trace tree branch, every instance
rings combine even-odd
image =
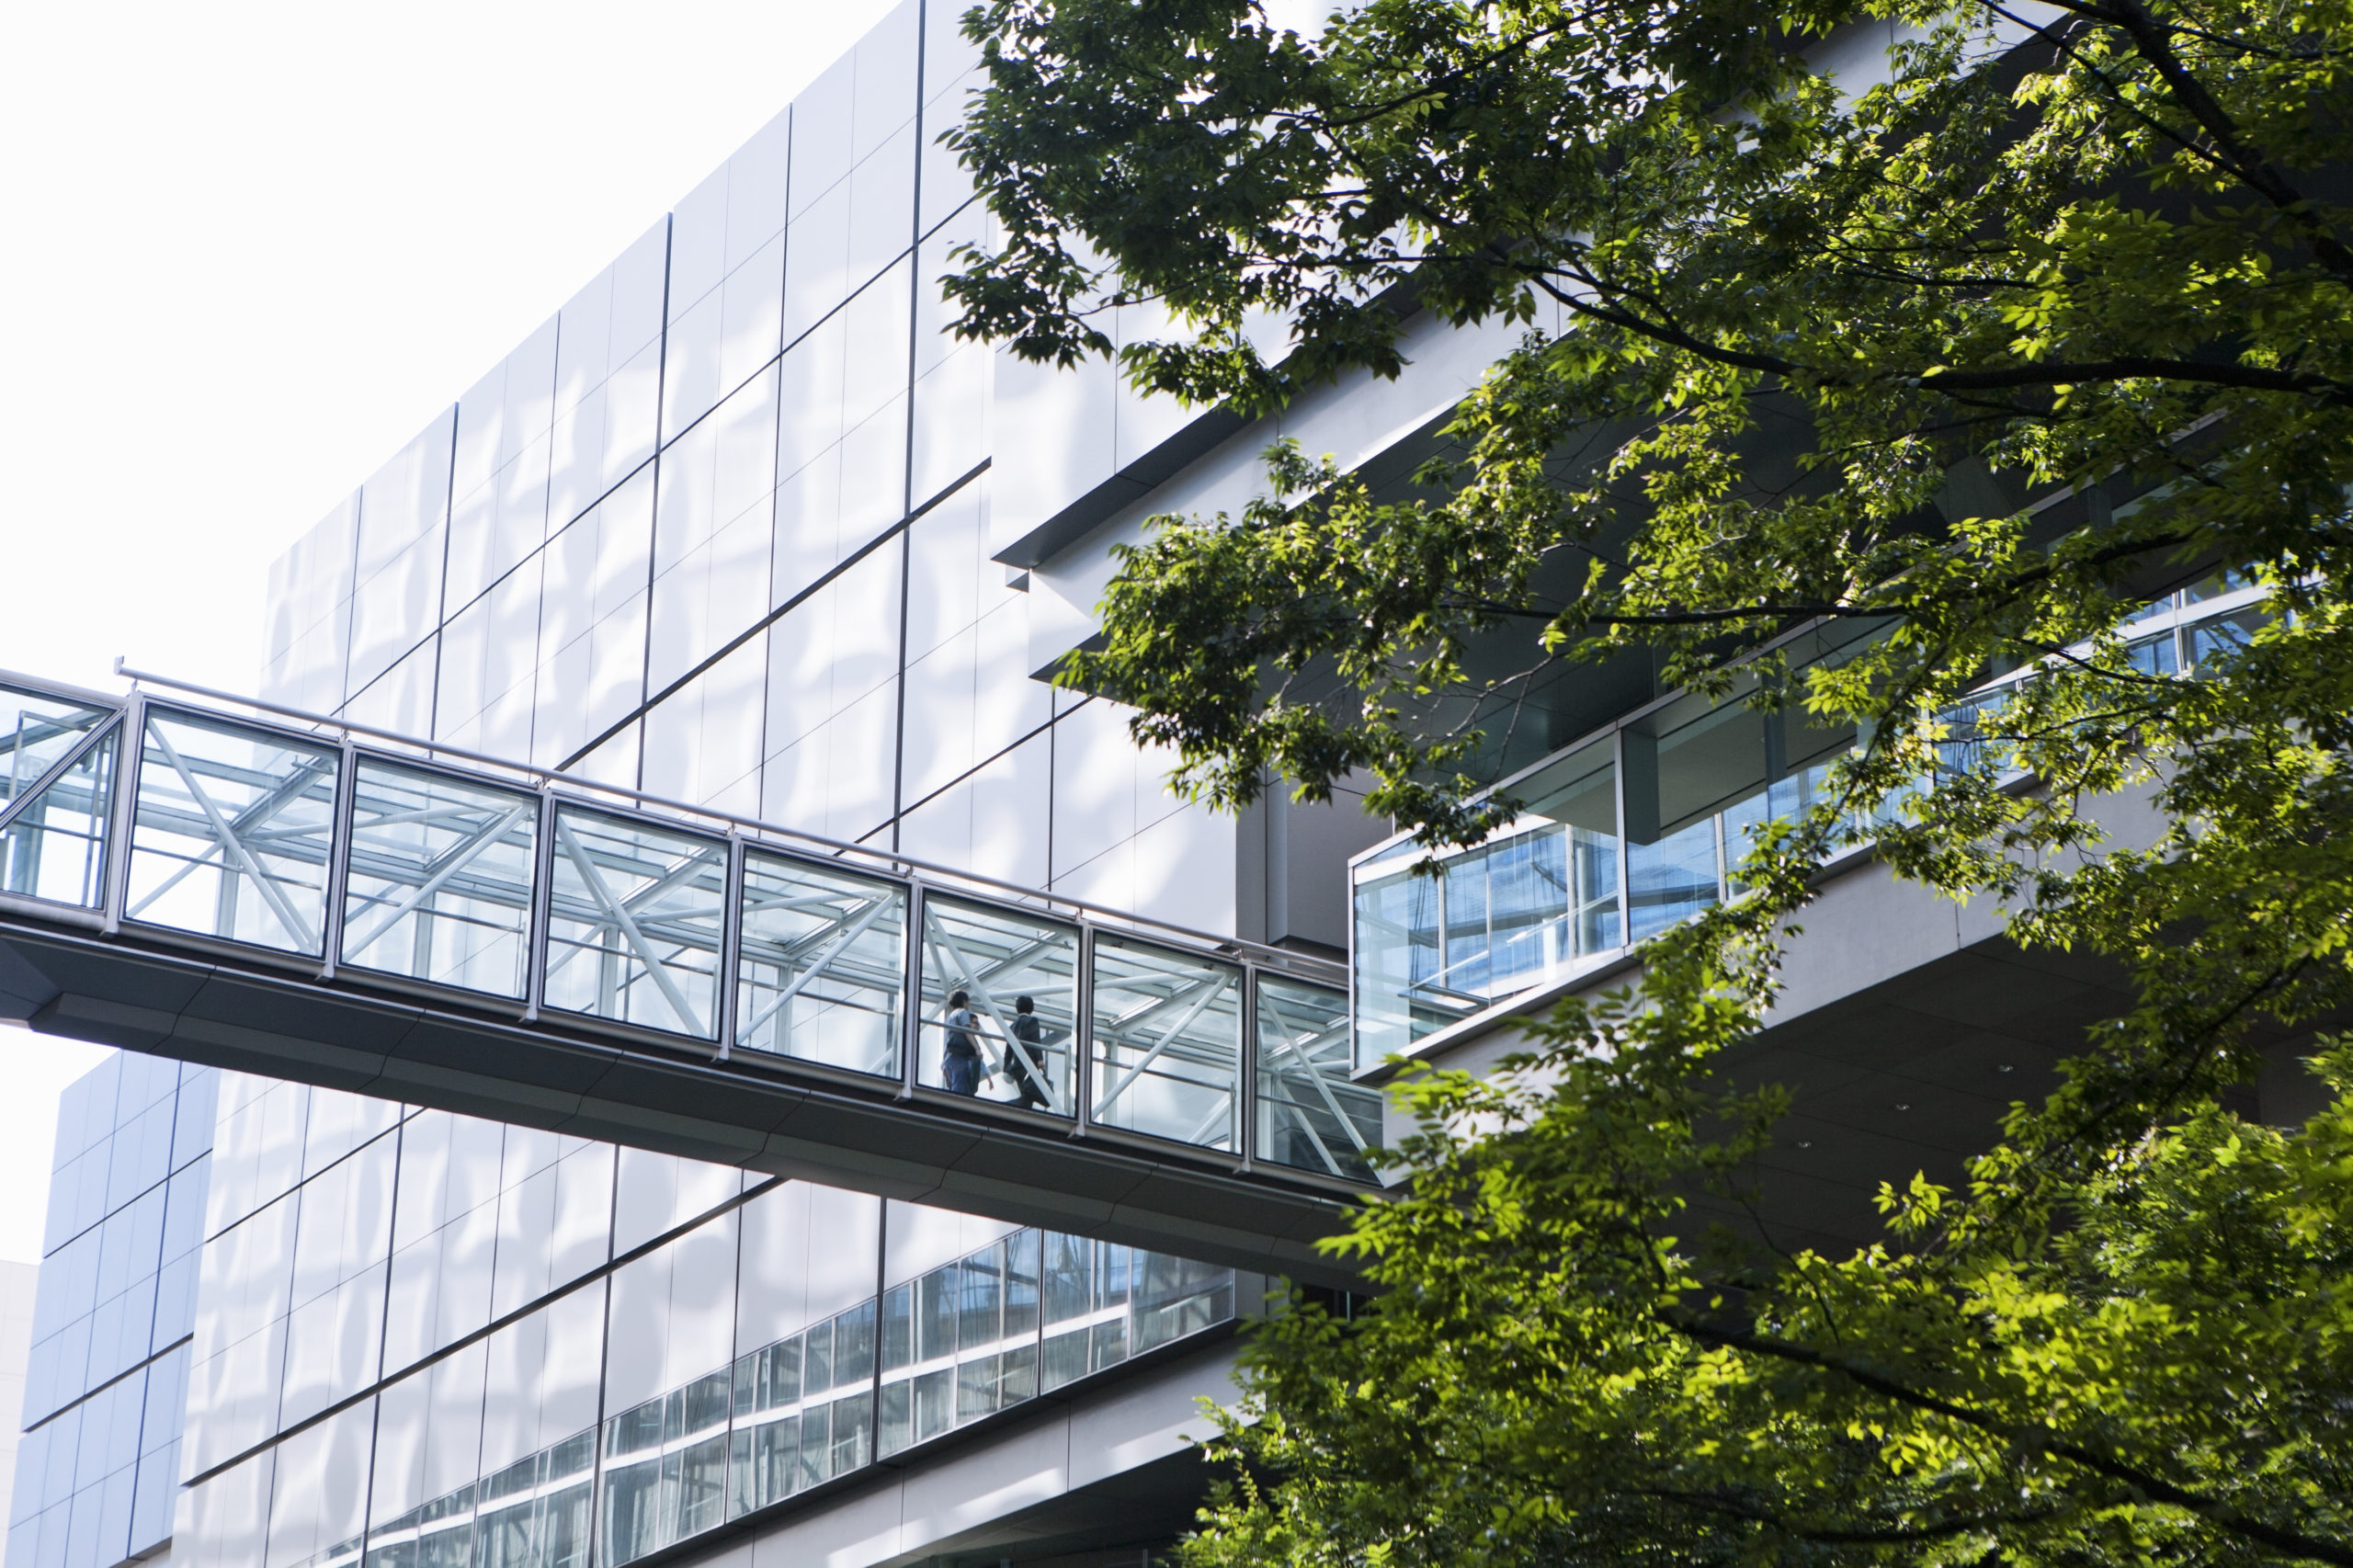
[[[2123,1483],[2152,1500],[2184,1508],[2222,1529],[2296,1557],[2353,1568],[2353,1546],[2306,1535],[2249,1517],[2221,1499],[2188,1491],[2140,1466],[2049,1434],[2040,1427],[2012,1424],[1976,1409],[1909,1386],[1882,1372],[1774,1336],[1720,1327],[1683,1313],[1666,1312],[1654,1314],[1663,1326],[1698,1340],[1832,1373],[1893,1403],[1943,1416],[2009,1442]]]

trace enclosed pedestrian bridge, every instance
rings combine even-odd
[[[1374,1181],[1366,1156],[1381,1137],[1378,1093],[1350,1081],[1347,1002],[1338,970],[1298,954],[1200,935],[910,859],[128,671],[140,682],[120,698],[0,674],[0,1015],[49,1033],[758,1169],[1302,1278],[1347,1278],[1312,1245]],[[949,1093],[941,1064],[956,993],[986,1074],[975,1095]]]

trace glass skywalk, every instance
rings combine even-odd
[[[1313,958],[1196,934],[847,845],[326,720],[298,725],[139,689],[120,700],[6,676],[0,697],[0,912],[239,958],[344,988],[426,1000],[517,1025],[587,1031],[710,1061],[756,1064],[1051,1134],[1106,1135],[1233,1173],[1262,1165],[1351,1183],[1369,1182],[1381,1123],[1378,1093],[1350,1082],[1342,974]],[[970,1098],[949,1092],[941,1063],[951,1028],[971,1040],[986,1075]],[[960,994],[971,1016],[950,1023]]]

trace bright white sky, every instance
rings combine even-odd
[[[635,7],[600,0],[363,0],[359,3],[120,0],[114,4],[10,6],[0,32],[0,666],[113,689],[112,659],[245,691],[259,670],[261,592],[268,562],[656,219],[887,11],[884,0],[676,0]],[[0,1259],[38,1259],[57,1093],[101,1053],[20,1030],[0,1028]]]

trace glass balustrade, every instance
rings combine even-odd
[[[1073,1116],[1071,1051],[1076,1035],[1080,933],[1074,926],[977,902],[933,894],[925,897],[920,938],[922,989],[918,1017],[917,1078],[923,1085],[1059,1117]]]
[[[1349,1017],[1345,992],[1262,971],[1255,990],[1257,1044],[1257,1158],[1364,1182],[1375,1179],[1368,1156],[1382,1144],[1382,1100],[1380,1093],[1351,1082]]]
[[[0,813],[40,788],[51,772],[85,746],[91,736],[119,715],[116,708],[0,684]]]
[[[555,811],[544,997],[546,1005],[603,1019],[707,1039],[715,1038],[717,998],[725,920],[728,849],[723,841],[566,803]]]
[[[1089,1114],[1097,1123],[1191,1144],[1229,1150],[1236,1145],[1241,1066],[1242,971],[1236,966],[1155,944],[1104,934],[1095,943],[1092,981],[1091,1040],[1094,1102]]]

